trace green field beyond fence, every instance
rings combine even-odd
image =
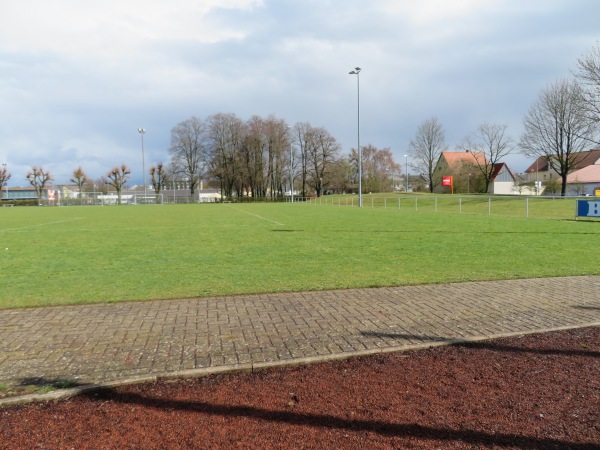
[[[387,195],[363,195],[363,207],[370,208],[396,209],[407,211],[436,212],[462,214],[470,214],[549,219],[574,219],[576,198],[570,197],[537,197],[513,196],[461,195],[418,195],[391,194]],[[358,197],[354,195],[337,195],[311,199],[311,204],[335,206],[358,207]]]
[[[173,298],[265,292],[294,291],[497,279],[594,274],[599,274],[600,222],[594,221],[555,220],[523,217],[522,206],[493,200],[492,215],[467,213],[467,208],[485,208],[486,204],[463,204],[463,213],[457,215],[454,204],[439,201],[435,212],[432,198],[419,198],[417,208],[410,206],[410,199],[402,199],[400,209],[394,201],[372,209],[366,196],[363,208],[325,207],[314,202],[273,204],[139,205],[133,206],[49,208],[43,207],[0,208],[0,308],[61,304]],[[536,207],[544,210],[546,217],[564,217],[564,201],[544,201]],[[498,214],[502,207],[511,213]]]

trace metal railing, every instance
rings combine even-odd
[[[390,196],[383,196],[369,195],[363,196],[363,208],[377,208],[403,211],[466,214],[475,214],[533,218],[556,219],[573,219],[575,215],[576,199],[582,197],[510,196],[476,195],[420,195],[401,194]],[[308,203],[315,205],[346,207],[358,207],[358,197],[354,195],[332,195],[311,199]]]

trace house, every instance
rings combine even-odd
[[[453,176],[454,192],[471,193],[480,192],[484,187],[483,177],[478,166],[487,164],[484,152],[442,152],[434,170],[434,175],[436,180],[440,180],[444,176]],[[488,189],[488,193],[495,194],[514,194],[514,189],[515,177],[512,172],[508,167],[506,163],[498,163],[494,165],[494,170],[491,182]],[[448,192],[448,188],[444,187],[439,183],[434,190],[434,192]]]
[[[571,173],[567,177],[567,195],[590,196],[600,196],[600,164],[593,164]]]
[[[498,194],[509,195],[514,194],[515,176],[511,171],[506,163],[496,163],[494,166],[494,172],[492,178],[492,182],[489,188],[489,193],[494,194]]]
[[[196,190],[193,198],[188,189],[164,189],[162,192],[164,203],[195,203],[193,202],[202,203],[212,203],[221,202],[222,198],[219,190],[213,189],[204,189]]]
[[[572,170],[567,177],[567,195],[593,195],[597,184],[600,188],[600,182],[595,174],[599,169],[593,167],[600,167],[600,149],[593,149],[588,151],[575,153],[572,156],[575,163]],[[544,186],[553,181],[558,181],[560,184],[560,177],[557,172],[553,170],[548,162],[548,158],[544,156],[536,159],[525,171],[526,181],[532,183],[538,181]]]
[[[559,177],[558,173],[552,169],[546,156],[541,156],[528,167],[525,172],[527,182],[541,181],[543,183]],[[573,157],[575,161],[574,170],[580,170],[591,165],[600,164],[600,149],[593,149],[586,152],[581,152],[573,154]]]
[[[211,203],[220,202],[222,198],[220,191],[215,189],[204,189],[197,192],[198,196],[198,202],[203,203]]]
[[[18,200],[37,200],[38,198],[36,191],[33,187],[12,187],[9,189],[7,188],[2,191],[2,200],[9,200],[13,201]]]
[[[9,188],[11,189],[5,188],[2,192],[1,199],[8,201],[23,201],[38,200],[37,190],[33,186],[27,187],[15,187],[17,186]],[[46,202],[49,205],[59,204],[62,197],[61,186],[47,186],[42,192],[42,200]]]

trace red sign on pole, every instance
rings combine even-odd
[[[453,195],[453,177],[451,176],[443,176],[442,179],[442,186],[446,186],[451,187],[451,192]]]

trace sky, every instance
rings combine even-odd
[[[142,167],[169,161],[170,129],[193,115],[203,120],[215,113],[233,113],[243,120],[273,115],[292,125],[301,121],[326,129],[341,144],[344,155],[357,146],[359,128],[357,116],[360,99],[360,144],[392,149],[395,160],[404,167],[409,144],[423,120],[436,116],[445,129],[447,146],[452,151],[483,122],[509,125],[507,132],[517,143],[521,134],[523,117],[544,88],[561,78],[572,76],[579,58],[590,52],[600,39],[600,2],[594,0],[168,0],[106,0],[96,2],[69,0],[2,0],[0,7],[0,164],[6,164],[12,176],[8,186],[26,186],[26,174],[33,165],[49,169],[57,183],[68,183],[78,165],[95,180],[123,162],[132,169],[131,184],[142,181]],[[532,161],[517,153],[504,159],[513,172],[523,172]],[[143,156],[139,127],[145,128]],[[355,66],[362,69],[359,76],[348,74]]]

